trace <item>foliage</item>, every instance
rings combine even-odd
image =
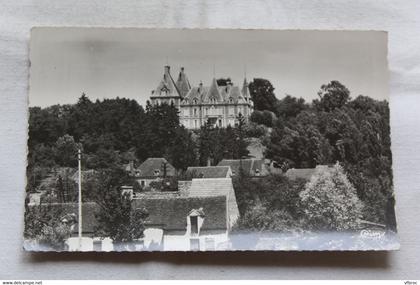
[[[63,250],[65,246],[65,242],[71,235],[71,225],[62,222],[60,219],[65,214],[61,208],[49,206],[48,204],[35,206],[26,206],[25,215],[25,222],[24,237],[27,239],[31,239],[36,240],[40,243],[58,250]]]
[[[283,99],[279,100],[276,105],[276,115],[285,119],[289,118],[296,117],[299,113],[308,108],[309,107],[305,104],[305,100],[302,98],[297,98],[293,97],[290,95],[286,95]]]
[[[261,111],[255,110],[251,115],[250,120],[255,123],[267,126],[268,127],[272,127],[276,119],[276,115],[272,112],[267,110]]]
[[[307,223],[307,227],[314,230],[325,231],[340,231],[357,229],[362,213],[363,204],[358,197],[356,190],[346,176],[342,167],[337,163],[334,167],[327,171],[318,171],[311,179],[305,187],[305,190],[300,193],[301,202],[306,216]]]
[[[220,78],[215,81],[217,81],[217,85],[220,86],[228,86],[226,85],[231,84],[231,78]]]
[[[98,189],[101,189],[97,193],[97,202],[100,206],[100,210],[96,217],[98,222],[94,232],[101,237],[108,237],[117,242],[128,242],[143,237],[143,232],[145,228],[144,221],[148,215],[147,211],[144,209],[133,209],[131,201],[128,195],[122,195],[121,193],[120,186],[126,184],[128,178],[125,175],[122,171],[123,170],[116,169],[112,170],[104,171],[100,174]]]
[[[350,99],[350,91],[342,84],[338,81],[332,81],[329,83],[321,86],[321,88],[318,93],[320,100],[317,100],[313,103],[320,108],[328,112],[333,110],[337,108],[340,108],[346,104]]]
[[[247,156],[249,153],[247,149],[248,144],[245,139],[246,128],[244,120],[242,116],[238,116],[238,120],[239,122],[237,127],[233,128],[229,126],[226,128],[213,128],[209,123],[202,126],[198,133],[198,160],[200,166],[206,166],[210,160],[211,165],[215,165],[223,159],[239,159]]]
[[[248,87],[250,92],[251,98],[254,104],[254,109],[262,111],[266,110],[270,111],[275,112],[276,110],[277,99],[274,94],[274,88],[271,83],[271,82],[265,79],[259,78],[254,78],[254,80],[250,82]]]

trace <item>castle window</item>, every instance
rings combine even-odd
[[[197,105],[196,104],[199,102],[197,101],[199,100],[195,99],[193,100],[193,104]]]
[[[233,104],[231,103],[233,103],[233,98],[231,96],[229,99],[229,103]]]
[[[197,110],[198,109],[194,108],[194,116],[198,115],[197,114]]]

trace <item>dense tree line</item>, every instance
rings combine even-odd
[[[250,89],[256,111],[252,115],[251,120],[258,124],[262,124],[271,128],[271,134],[268,140],[264,141],[267,147],[265,155],[274,162],[274,165],[285,171],[290,168],[313,168],[318,165],[327,164],[331,165],[339,162],[350,182],[354,186],[358,198],[363,204],[362,215],[364,219],[371,221],[385,224],[395,229],[394,202],[392,183],[389,113],[388,101],[378,101],[366,96],[359,95],[352,100],[350,92],[344,85],[337,81],[322,85],[318,93],[319,98],[310,103],[306,103],[302,98],[295,98],[289,95],[279,100],[274,96],[274,89],[268,80],[256,79],[250,83]]]

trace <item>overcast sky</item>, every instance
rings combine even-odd
[[[225,30],[179,30],[80,28],[34,28],[31,35],[30,52],[31,64],[29,106],[46,106],[57,104],[75,103],[84,91],[91,100],[107,98],[123,97],[135,99],[143,105],[162,78],[164,65],[168,63],[171,67],[171,73],[176,81],[180,67],[184,66],[191,85],[198,85],[201,79],[204,85],[209,85],[215,71],[215,77],[230,77],[235,84],[242,85],[245,69],[249,81],[255,78],[266,78],[273,84],[276,96],[280,99],[288,94],[310,101],[315,98],[321,85],[332,80],[338,80],[348,87],[353,98],[360,94],[382,100],[388,98],[387,37],[386,32],[292,31]]]

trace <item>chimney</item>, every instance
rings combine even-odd
[[[168,65],[167,64],[164,68],[164,73],[165,75],[169,75],[170,73],[170,66]]]

